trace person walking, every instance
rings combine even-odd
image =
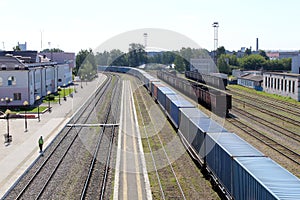
[[[41,135],[38,141],[39,146],[40,150],[40,154],[43,150],[43,142],[44,144],[43,138]]]

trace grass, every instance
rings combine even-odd
[[[57,94],[50,94],[54,96],[54,99],[52,100],[50,100],[50,102],[56,103],[59,102],[59,97],[62,100],[64,96],[65,94],[65,96],[69,96],[70,94],[74,92],[74,88],[62,88],[61,91],[57,92]],[[43,103],[48,103],[49,101],[48,99],[47,96],[43,99]]]
[[[272,94],[261,91],[257,91],[253,89],[237,85],[231,85],[226,87],[230,88],[229,89],[231,88],[240,90],[254,94],[255,94],[271,98],[278,100],[285,101],[296,104],[300,105],[300,102],[299,102],[295,100],[290,97],[281,96],[276,94]]]

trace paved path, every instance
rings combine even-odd
[[[41,115],[41,120],[39,123],[37,119],[28,119],[28,132],[24,132],[24,127],[25,123],[24,119],[9,119],[10,134],[12,135],[12,142],[7,146],[4,145],[4,135],[6,132],[7,123],[5,119],[0,119],[0,197],[2,197],[5,193],[39,155],[38,142],[39,137],[43,135],[44,141],[44,149],[64,126],[76,110],[82,105],[98,86],[100,86],[106,78],[106,76],[99,73],[99,77],[91,82],[82,82],[83,89],[80,83],[76,86],[77,93],[74,93],[73,98],[67,96],[67,101],[61,100],[61,105],[57,104],[51,104],[52,109],[52,113],[46,112]]]
[[[137,115],[136,115],[132,91],[130,81],[126,80],[123,81],[121,109],[120,126],[118,138],[118,148],[116,162],[116,167],[114,191],[114,200],[121,199],[125,200],[144,199],[152,199],[149,181],[146,167],[142,144],[138,126]]]

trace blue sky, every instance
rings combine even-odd
[[[237,50],[241,47],[255,47],[256,38],[259,38],[259,48],[266,50],[300,50],[300,27],[297,14],[300,7],[300,0],[265,0],[261,1],[255,0],[248,1],[234,0],[216,0],[212,1],[204,0],[188,0],[184,1],[170,0],[129,0],[125,1],[109,0],[105,1],[97,0],[76,1],[72,0],[28,0],[24,1],[16,0],[0,0],[0,49],[3,49],[3,41],[6,50],[11,50],[18,42],[22,43],[27,42],[28,49],[41,50],[41,31],[43,38],[43,48],[60,48],[65,51],[77,52],[81,49],[95,48],[112,37],[128,31],[144,28],[157,28],[166,29],[180,33],[194,41],[200,46],[209,50],[214,49],[212,22],[219,21],[219,46],[223,46],[229,50]],[[143,41],[142,34],[138,41]]]

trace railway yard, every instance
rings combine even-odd
[[[5,199],[135,199],[220,199],[225,198],[206,175],[202,174],[201,168],[184,147],[175,127],[171,123],[140,80],[130,75],[125,74],[105,73],[107,78],[91,97],[77,111],[60,132],[51,142],[45,150],[15,183],[2,198]],[[231,95],[232,103],[229,113],[226,119],[213,114],[201,105],[197,106],[202,111],[229,131],[238,135],[261,152],[300,178],[300,104],[276,99],[234,86],[228,84],[226,92]],[[128,91],[128,103],[121,99],[124,95],[124,83],[127,88],[131,88],[132,93]],[[128,120],[133,120],[129,123],[123,122],[122,110],[128,108]],[[138,125],[129,127],[125,127],[134,123],[134,115],[137,117]],[[137,185],[137,191],[133,190],[130,181]],[[118,134],[125,132],[124,137],[118,139]],[[152,193],[146,190],[148,183]],[[184,96],[195,105],[195,101]],[[138,146],[140,138],[142,147]],[[116,167],[119,162],[120,169]],[[130,150],[129,154],[123,153]],[[142,165],[145,158],[145,166]],[[119,193],[114,192],[117,188]],[[131,95],[133,100],[129,100]]]
[[[243,138],[262,152],[271,158],[298,177],[300,177],[300,151],[299,147],[300,143],[300,108],[299,103],[291,103],[262,95],[260,95],[256,92],[245,91],[229,85],[229,93],[231,93],[233,98],[233,106],[231,113],[236,116],[228,119],[226,124],[229,130],[230,129]]]

